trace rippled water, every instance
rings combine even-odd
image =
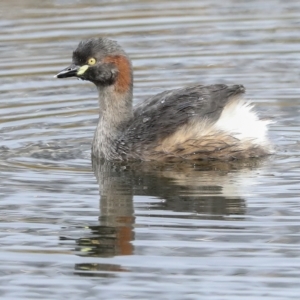
[[[300,290],[299,214],[300,175],[299,164],[300,112],[299,97],[300,1],[241,1],[236,0],[216,1],[133,1],[1,0],[0,5],[0,203],[1,207],[0,228],[0,291],[1,299],[154,299],[298,299]],[[276,122],[271,127],[271,138],[276,148],[276,155],[261,161],[228,163],[159,165],[154,164],[92,165],[90,158],[90,147],[98,112],[95,88],[91,84],[75,80],[57,80],[52,76],[70,63],[71,52],[82,38],[100,35],[110,37],[119,41],[133,59],[135,75],[135,101],[164,90],[194,83],[238,83],[247,86],[247,95],[254,102],[263,117],[272,117]]]

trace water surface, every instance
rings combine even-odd
[[[0,4],[0,203],[1,209],[0,230],[0,291],[1,299],[154,299],[299,299],[300,256],[299,155],[300,146],[299,95],[300,5],[299,1],[202,1],[124,1],[2,0]],[[185,163],[160,165],[156,164],[97,164],[90,161],[90,146],[97,120],[98,109],[96,89],[90,83],[74,80],[57,80],[52,76],[69,64],[72,52],[81,39],[100,35],[115,39],[122,45],[133,60],[135,76],[135,103],[163,90],[195,83],[210,83],[244,84],[247,89],[247,97],[253,101],[262,117],[270,117],[277,122],[271,125],[270,134],[277,153],[268,159],[246,162],[199,164]]]

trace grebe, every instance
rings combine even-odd
[[[199,85],[165,91],[154,96],[133,107],[133,75],[131,62],[124,50],[114,41],[104,38],[93,38],[80,42],[73,54],[72,64],[57,74],[56,78],[76,77],[90,81],[96,85],[99,95],[100,115],[92,146],[92,155],[97,158],[103,158],[107,160],[144,160],[142,161],[181,159],[196,159],[205,160],[214,159],[225,160],[258,157],[271,154],[272,148],[267,137],[267,127],[269,121],[259,119],[251,104],[244,100],[243,95],[246,89],[241,85],[230,85],[218,84],[205,86]]]

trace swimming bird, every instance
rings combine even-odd
[[[92,82],[96,85],[99,97],[100,114],[92,145],[92,156],[111,161],[117,160],[125,161],[129,160],[158,161],[183,159],[206,160],[216,159],[223,160],[239,159],[264,156],[273,152],[267,134],[269,121],[259,119],[252,105],[244,99],[245,89],[243,85],[227,85],[223,84],[205,85],[197,85],[164,91],[138,104],[133,107],[133,74],[131,61],[126,53],[117,42],[106,38],[92,38],[80,42],[73,54],[71,65],[57,74],[57,78],[75,77]]]

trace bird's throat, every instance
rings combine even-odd
[[[132,95],[132,91],[131,89],[124,93],[117,93],[113,85],[110,86],[101,88],[102,87],[98,87],[99,96],[100,118],[103,125],[109,126],[111,130],[115,129],[120,130],[120,127],[131,119],[133,118]]]

